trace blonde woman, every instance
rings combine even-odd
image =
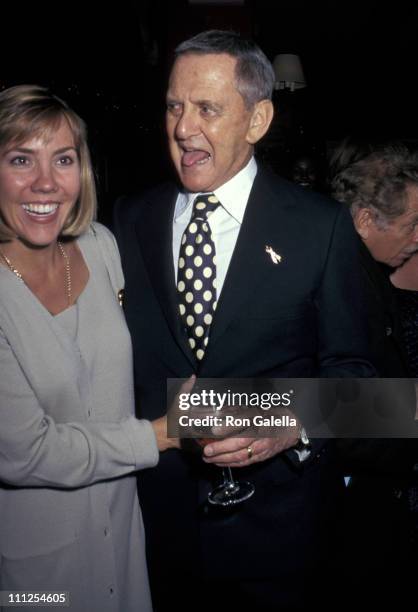
[[[97,203],[84,123],[65,103],[40,86],[16,86],[0,93],[0,590],[68,592],[72,611],[126,612],[151,609],[144,545],[143,525],[137,497],[135,471],[157,464],[160,451],[178,442],[165,439],[165,418],[152,423],[134,417],[131,342],[117,294],[124,284],[114,237],[102,226],[93,222]]]

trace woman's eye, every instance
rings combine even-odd
[[[65,155],[67,156],[62,156],[59,158],[58,159],[58,164],[61,165],[69,165],[73,164],[74,161],[72,157]]]

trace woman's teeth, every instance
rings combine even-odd
[[[58,207],[58,204],[23,204],[23,209],[27,212],[33,214],[42,215],[46,215],[55,212]]]

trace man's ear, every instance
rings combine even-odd
[[[368,239],[372,224],[374,224],[370,209],[366,208],[359,208],[355,213],[353,217],[353,221],[357,232],[364,241]]]
[[[270,126],[274,113],[273,105],[271,101],[266,99],[267,100],[262,100],[256,103],[253,109],[246,137],[247,142],[252,145],[259,141],[266,133]]]

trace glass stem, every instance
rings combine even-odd
[[[223,476],[224,482],[222,484],[232,486],[230,485],[235,485],[235,483],[234,479],[232,475],[231,468],[229,467],[225,467],[227,468],[223,468]]]

